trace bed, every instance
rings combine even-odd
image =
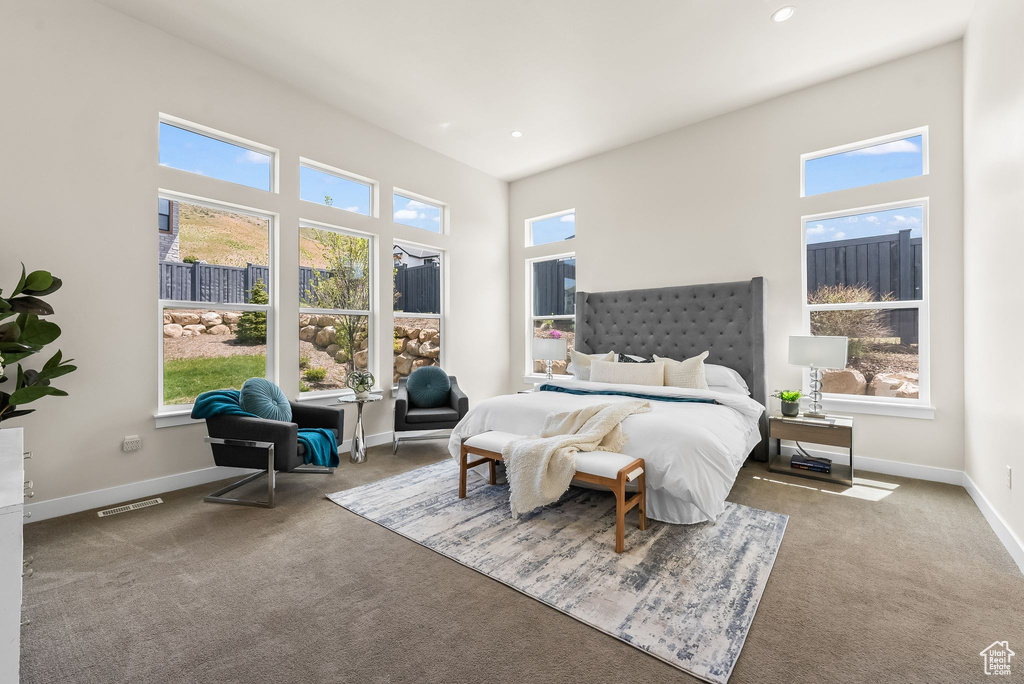
[[[588,404],[625,399],[621,393],[641,394],[651,402],[651,412],[629,416],[621,425],[628,439],[624,453],[647,461],[647,516],[667,523],[690,524],[715,519],[725,509],[725,502],[739,469],[748,457],[767,460],[767,386],[765,376],[765,279],[759,277],[748,281],[596,293],[576,293],[576,350],[586,353],[613,352],[648,357],[655,355],[681,360],[708,351],[706,363],[726,366],[737,371],[749,387],[750,395],[717,387],[707,390],[608,384],[565,378],[542,384],[538,392],[490,398],[474,407],[453,431],[448,450],[458,459],[462,439],[490,430],[537,435],[547,414],[575,409]]]

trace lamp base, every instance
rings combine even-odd
[[[823,410],[819,411],[807,411],[802,414],[804,417],[817,418],[828,418],[828,413]]]

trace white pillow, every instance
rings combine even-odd
[[[663,386],[665,375],[665,364],[661,362],[647,363],[618,363],[609,361],[595,360],[591,363],[590,372],[590,380],[594,382],[600,382],[620,384]]]
[[[732,368],[715,364],[704,364],[705,376],[707,385],[712,389],[724,388],[729,391],[740,392],[749,396],[750,392],[748,385],[740,374]]]
[[[596,360],[605,361],[613,361],[615,357],[614,352],[611,351],[603,354],[593,354],[589,355],[571,349],[571,365],[567,368],[567,372],[573,374],[576,379],[585,381],[590,379],[592,361]]]
[[[706,351],[701,354],[682,361],[677,361],[656,356],[654,360],[664,362],[664,385],[693,389],[708,389],[703,362],[710,352]]]

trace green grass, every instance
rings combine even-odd
[[[252,377],[264,377],[266,373],[266,358],[264,354],[203,358],[180,359],[166,360],[164,366],[164,405],[191,404],[200,393],[211,390],[230,388],[240,388],[244,381]]]

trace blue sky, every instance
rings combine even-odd
[[[923,175],[922,135],[810,160],[805,163],[805,197],[813,195]]]
[[[923,237],[922,226],[923,214],[921,205],[903,208],[865,213],[817,221],[808,221],[807,226],[807,243],[811,244],[891,234],[895,234],[905,229],[911,229],[910,237]]]
[[[441,207],[410,198],[395,192],[393,198],[393,221],[397,223],[426,230],[437,233],[441,233]]]
[[[159,164],[166,166],[263,190],[270,190],[271,156],[198,134],[161,122],[159,141]]]
[[[575,236],[575,213],[571,213],[532,222],[532,245],[540,245],[565,240]]]
[[[325,204],[325,197],[329,196],[333,202],[330,206],[365,215],[370,215],[370,206],[371,190],[370,186],[304,166],[300,166],[300,199],[316,203]]]

